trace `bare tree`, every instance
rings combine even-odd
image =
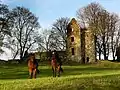
[[[51,46],[57,49],[61,50],[66,49],[66,43],[67,31],[67,27],[69,23],[70,19],[66,17],[67,18],[62,17],[58,19],[57,19],[55,23],[54,23],[52,27],[53,31],[51,36],[53,37],[50,39],[54,39],[50,41],[53,41],[51,42]],[[62,48],[61,49],[61,47],[62,47]]]
[[[89,4],[86,6],[82,8],[78,9],[77,14],[76,13],[79,22],[81,22],[79,23],[84,25],[84,27],[87,27],[88,24],[90,26],[91,24],[93,28],[96,29],[98,25],[98,17],[99,11],[100,13],[102,9],[103,11],[103,7],[98,4],[100,3],[98,3],[92,2],[94,3]],[[97,33],[98,31],[99,30],[94,30],[94,33]]]
[[[40,50],[45,51],[46,51],[46,52],[50,50],[50,46],[49,48],[51,35],[52,30],[50,29],[44,29],[40,37],[38,38],[37,39],[37,43]]]
[[[113,60],[115,60],[116,48],[119,46],[120,42],[119,44],[120,38],[120,24],[119,26],[120,23],[118,15],[117,15],[114,13],[110,15],[110,24],[109,22],[110,29],[109,27],[110,31],[110,42],[111,48],[110,46],[111,49]]]
[[[119,26],[118,22],[119,24],[119,19],[117,15],[115,14],[108,13],[108,12],[104,10],[103,12],[99,13],[99,26],[98,26],[101,31],[97,37],[99,37],[99,39],[97,43],[99,43],[100,47],[99,48],[103,54],[104,55],[104,59],[107,60],[108,60],[108,58],[111,52],[112,52],[112,56],[114,61],[115,59],[115,53],[116,47],[118,43],[119,39],[119,33],[120,35],[119,30]],[[117,37],[116,35],[117,33]]]
[[[111,13],[109,13],[105,10],[101,10],[103,11],[99,12],[98,19],[99,20],[98,25],[99,23],[98,28],[100,32],[97,36],[98,37],[99,35],[99,39],[98,42],[100,46],[99,48],[101,48],[101,44],[103,48],[101,49],[103,49],[102,52],[104,56],[104,59],[107,60],[108,60],[109,52],[110,48],[108,47],[110,46],[109,39],[109,34],[110,30],[109,27],[109,23],[110,17],[109,19],[110,14]],[[101,41],[100,39],[101,37]],[[102,44],[101,42],[102,40]]]
[[[90,4],[88,4],[88,5],[84,7],[79,9],[77,12],[77,16],[78,20],[80,23],[81,24],[85,27],[88,27],[89,26],[94,34],[95,42],[95,48],[97,51],[97,37],[98,33],[102,32],[101,31],[98,27],[99,25],[98,21],[99,23],[99,13],[103,10],[104,10],[102,6],[100,5],[98,4],[100,3],[96,3],[94,2]],[[96,51],[96,55],[97,57],[97,53]]]
[[[99,55],[99,59],[101,59],[101,54],[105,55],[104,56],[104,59],[108,59],[109,54],[110,50],[109,47],[110,49],[109,34],[110,30],[109,27],[110,29],[109,22],[109,18],[110,20],[109,16],[110,12],[109,14],[108,11],[107,11],[98,3],[93,2],[93,3],[90,4],[86,6],[81,9],[80,8],[77,12],[78,21],[79,19],[80,23],[83,23],[84,27],[88,27],[85,25],[88,25],[91,29],[94,34],[95,42],[96,52],[97,50],[96,55],[97,57],[97,51]]]
[[[4,42],[3,41],[6,35],[11,35],[11,34],[10,31],[11,33],[10,28],[10,22],[7,21],[11,18],[7,17],[7,16],[9,12],[8,6],[3,4],[0,4],[0,52],[4,52],[3,51],[1,48],[4,44]]]
[[[60,50],[65,50],[66,49],[66,45],[64,41],[63,43],[63,39],[60,34],[53,31],[53,33],[52,31],[50,37],[51,35],[50,40],[49,46],[51,50],[55,50],[53,49]]]
[[[25,50],[29,50],[32,45],[37,41],[35,39],[38,35],[37,29],[38,30],[40,26],[38,22],[38,19],[32,12],[28,11],[30,10],[23,7],[17,7],[13,9],[9,14],[9,17],[10,15],[12,21],[15,21],[11,24],[13,24],[12,30],[11,34],[12,32],[12,37],[14,38],[10,40],[13,40],[10,42],[13,42],[12,45],[15,44],[14,46],[18,47],[15,49],[17,49],[16,54],[18,53],[20,55],[20,59],[21,61],[24,57]]]

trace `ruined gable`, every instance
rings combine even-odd
[[[68,59],[74,60],[78,62],[80,62],[81,57],[80,54],[81,49],[79,48],[81,47],[80,44],[81,46],[80,42],[81,44],[80,37],[80,33],[79,29],[80,31],[79,25],[78,25],[76,20],[73,18],[69,24],[67,28],[67,47],[66,51],[67,53],[67,57],[71,57]]]
[[[77,23],[77,21],[73,18],[69,24],[67,28],[67,47],[66,51],[68,59],[82,63],[93,62],[95,61],[95,47],[94,40],[94,36],[91,31],[90,29],[86,29],[80,28],[80,27]]]

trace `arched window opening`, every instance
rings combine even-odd
[[[74,48],[70,49],[72,50],[72,55],[75,55]]]
[[[74,42],[74,37],[71,37],[71,42]]]

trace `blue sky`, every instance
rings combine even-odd
[[[39,16],[39,20],[41,27],[45,28],[49,28],[53,23],[57,19],[61,17],[70,17],[68,18],[76,17],[76,11],[80,8],[86,6],[86,5],[91,3],[92,2],[97,2],[99,3],[110,12],[114,12],[120,15],[120,8],[119,3],[120,5],[120,0],[0,0],[1,1],[3,2],[1,3],[7,4],[11,9],[16,7],[17,6],[23,6],[30,9],[30,11],[34,13],[38,18]],[[6,55],[5,53],[0,56],[1,59],[6,59],[11,58],[10,52],[11,53],[9,50],[5,50],[7,51]]]
[[[108,11],[118,13],[118,14],[120,13],[120,9],[119,4],[120,4],[120,0],[0,0],[4,3],[8,5],[9,5],[10,8],[13,8],[17,6],[23,6],[30,9],[30,11],[32,11],[38,18],[39,16],[39,20],[40,24],[43,28],[47,28],[50,27],[55,20],[61,17],[70,17],[68,18],[76,17],[76,11],[80,8],[87,5],[88,4],[92,2],[96,2],[100,3],[103,7],[107,9]]]

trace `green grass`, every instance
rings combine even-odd
[[[64,71],[65,72],[61,74],[61,77],[59,77],[53,78],[52,75],[51,67],[49,66],[39,66],[40,73],[41,74],[37,75],[37,79],[28,79],[28,70],[27,65],[0,65],[0,90],[120,90],[120,63],[111,62],[107,61],[101,61],[96,64],[82,65],[75,65],[77,66],[71,65],[73,66],[65,65],[63,67]]]

